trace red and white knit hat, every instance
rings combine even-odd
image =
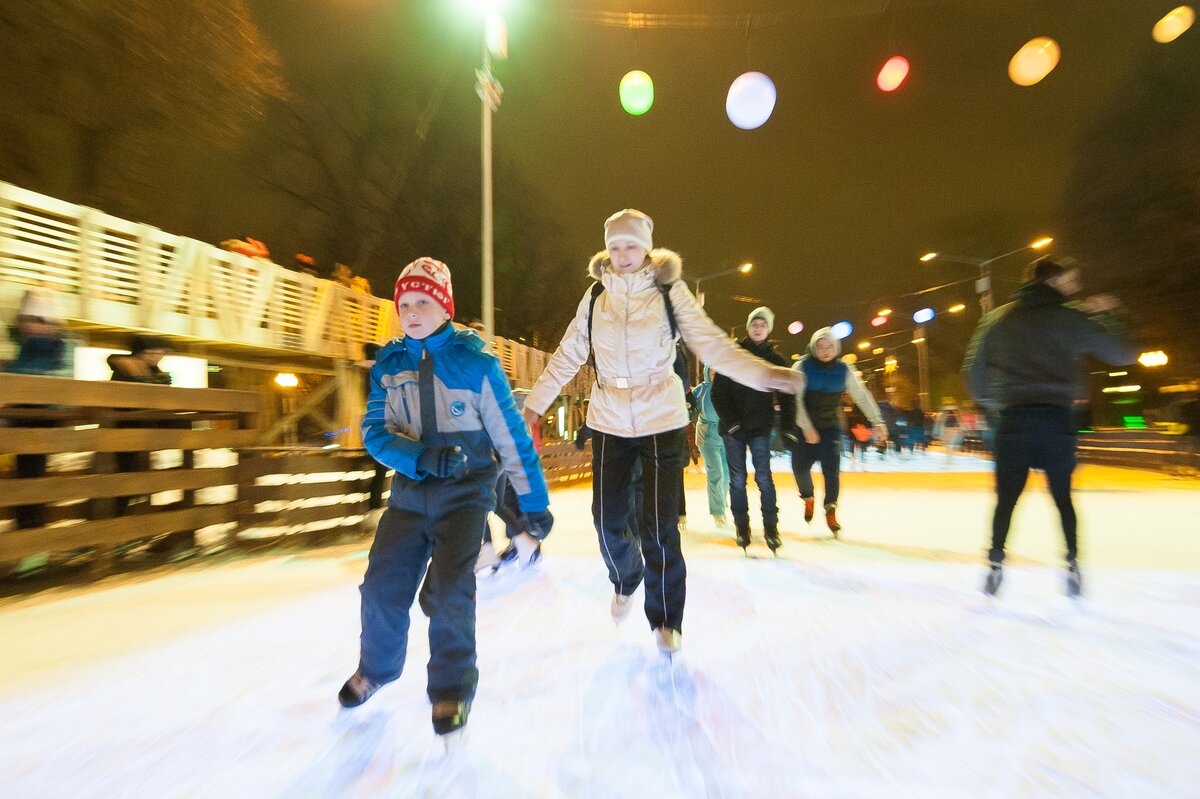
[[[426,294],[436,302],[453,318],[455,314],[450,268],[444,263],[429,257],[421,257],[404,267],[395,285],[394,302],[398,302],[400,295],[408,291],[416,291]]]

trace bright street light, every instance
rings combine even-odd
[[[939,254],[936,252],[928,252],[921,256],[919,260],[923,262],[928,262],[933,260],[937,258]]]
[[[753,268],[753,263],[747,261],[738,267],[738,271],[743,274],[749,274]]]
[[[954,305],[953,305],[946,310],[950,313],[957,313],[965,310],[965,304],[959,303]]]
[[[859,350],[865,350],[871,346],[871,342],[865,340],[860,342],[857,346]]]
[[[886,317],[892,314],[892,309],[888,308],[884,308],[877,311],[877,316]]]
[[[1054,239],[1051,237],[1043,237],[1033,242],[1028,246],[1032,249],[1041,249],[1053,243]]]
[[[1164,351],[1152,351],[1148,352],[1143,352],[1138,359],[1139,364],[1145,367],[1154,367],[1166,365],[1168,362],[1168,358]]]

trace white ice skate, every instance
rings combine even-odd
[[[540,560],[540,541],[527,533],[522,532],[515,536],[512,542],[516,548],[518,564],[522,569],[526,568]]]
[[[670,658],[681,650],[681,634],[679,631],[665,627],[660,627],[655,630],[655,635],[656,643],[661,654]]]
[[[610,614],[614,623],[618,625],[622,623],[629,614],[632,608],[631,597],[614,592],[613,598],[610,605]]]
[[[482,546],[474,568],[474,572],[478,573],[495,568],[499,561],[499,557],[494,548],[493,543],[487,540]]]
[[[715,528],[719,530],[727,530],[731,528],[730,522],[725,514],[714,514],[712,517]]]

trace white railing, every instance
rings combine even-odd
[[[363,342],[387,340],[400,332],[394,309],[388,301],[267,262],[256,260],[203,243],[0,182],[0,280],[9,290],[41,286],[56,292],[61,314],[75,322],[278,350],[295,351],[335,358],[360,359]]]
[[[61,314],[79,324],[131,330],[358,361],[364,342],[383,342],[401,333],[392,302],[332,282],[224,250],[211,245],[40,194],[0,181],[0,286],[13,310],[25,288],[40,286],[56,292]],[[498,336],[492,344],[515,388],[529,388],[544,368],[549,354]],[[581,395],[587,390],[586,376],[566,389]]]

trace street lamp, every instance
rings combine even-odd
[[[919,260],[926,263],[936,260],[979,267],[979,278],[976,282],[976,290],[979,295],[982,312],[986,314],[993,309],[993,297],[991,285],[991,265],[1000,260],[1028,250],[1040,250],[1048,246],[1055,240],[1051,237],[1042,237],[1024,246],[987,259],[948,255],[937,252],[928,252],[921,256]]]
[[[507,57],[507,36],[505,22],[501,12],[502,0],[477,0],[476,5],[479,12],[485,15],[485,32],[482,48],[482,67],[476,71],[477,83],[476,90],[482,106],[481,157],[482,181],[482,218],[481,233],[482,287],[481,310],[485,337],[491,339],[494,335],[494,254],[492,132],[492,115],[499,108],[503,91],[502,86],[492,73],[492,57],[503,60]]]
[[[753,263],[749,262],[743,262],[739,266],[712,274],[699,277],[694,279],[695,289],[695,294],[698,302],[703,308],[704,300],[700,287],[702,282],[736,273],[747,274],[751,272],[753,268]]]

